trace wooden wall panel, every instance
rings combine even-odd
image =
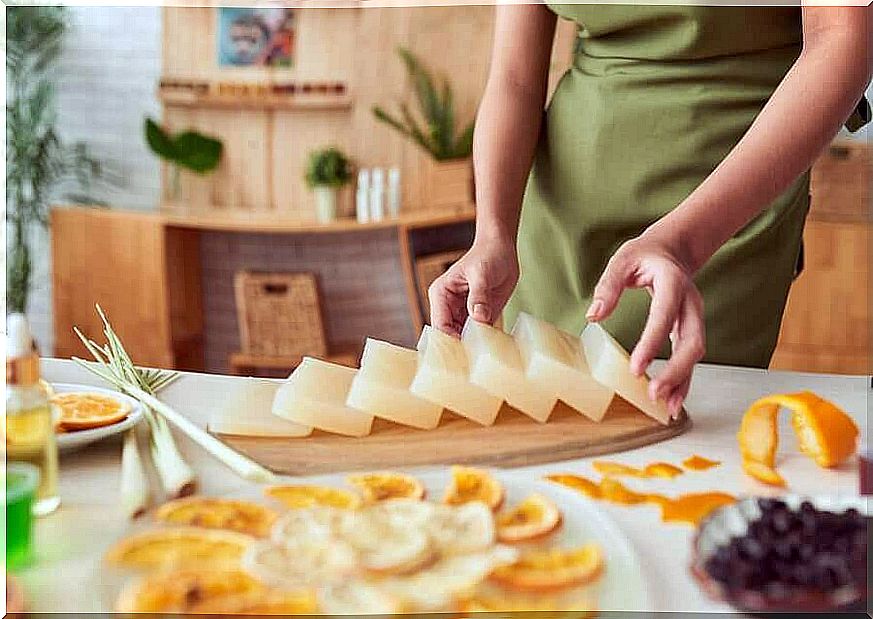
[[[438,75],[448,77],[453,86],[459,127],[472,119],[487,75],[493,23],[493,7],[487,6],[342,9],[299,9],[295,67],[287,69],[218,68],[216,57],[217,16],[213,8],[164,7],[164,78],[262,82],[278,79],[346,81],[355,102],[350,109],[277,111],[188,109],[165,106],[165,122],[174,130],[190,127],[219,136],[225,143],[226,160],[211,179],[186,175],[179,204],[197,207],[217,206],[259,210],[274,208],[294,216],[313,218],[314,202],[300,178],[300,164],[311,149],[333,143],[342,144],[361,167],[400,167],[402,178],[404,212],[428,207],[421,190],[431,161],[417,146],[373,117],[372,106],[378,104],[395,111],[399,101],[409,100],[415,111],[412,87],[396,51],[398,45],[410,48]],[[165,187],[170,180],[165,172]]]
[[[870,329],[871,278],[870,245],[873,235],[869,226],[847,223],[808,221],[805,232],[806,268],[794,284],[789,297],[779,343],[771,368],[858,374],[873,374],[873,334]]]
[[[275,206],[282,214],[303,219],[311,218],[316,209],[314,197],[303,181],[308,155],[312,150],[329,146],[336,146],[347,152],[352,152],[353,136],[350,116],[327,110],[314,111],[281,111],[273,117],[272,133],[273,153],[271,158],[273,195]],[[339,210],[342,215],[353,215],[352,191],[348,189],[341,193]]]
[[[410,94],[403,65],[396,56],[395,49],[399,42],[408,40],[410,9],[374,8],[360,11],[356,41],[356,57],[354,89],[355,105],[351,112],[352,138],[351,152],[359,165],[365,167],[389,167],[393,165],[401,165],[403,194],[401,209],[410,211],[419,200],[418,195],[411,192],[413,182],[403,156],[410,147],[407,139],[376,121],[370,108],[377,104],[390,108]]]
[[[209,175],[182,172],[181,192],[178,200],[180,204],[251,210],[268,210],[274,207],[270,177],[271,168],[269,147],[274,137],[271,116],[268,112],[259,110],[166,108],[164,122],[172,132],[193,129],[211,135],[218,135],[224,144],[223,156],[218,168]],[[163,176],[165,187],[171,182],[169,166],[164,166]],[[165,196],[170,191],[165,188]]]

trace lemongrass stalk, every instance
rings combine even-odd
[[[194,473],[183,458],[179,451],[165,420],[149,411],[150,445],[152,460],[166,494],[171,499],[191,495],[196,489],[196,478]]]
[[[121,493],[122,507],[129,518],[134,519],[143,514],[148,508],[150,501],[149,483],[138,448],[135,430],[132,428],[126,432],[123,443],[121,469]]]
[[[75,357],[76,362],[147,406],[146,418],[154,411],[242,477],[252,481],[267,483],[275,481],[275,476],[265,468],[235,451],[191,422],[155,397],[156,388],[165,386],[177,378],[178,374],[160,370],[144,370],[136,368],[99,305],[95,307],[103,323],[107,343],[103,348],[87,338],[75,327],[75,332],[98,363],[97,368]],[[168,453],[175,454],[181,459],[170,432],[159,429],[152,434],[161,437],[155,445],[172,445],[173,449]]]
[[[127,393],[150,407],[174,426],[241,477],[247,480],[262,483],[272,483],[276,480],[274,474],[252,460],[235,451],[150,394],[134,385],[124,386]]]

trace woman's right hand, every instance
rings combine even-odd
[[[478,236],[471,249],[431,285],[428,291],[431,313],[431,323],[433,327],[451,335],[458,337],[468,316],[479,322],[491,325],[497,320],[515,287],[519,276],[519,267],[514,239],[495,239],[480,240]]]

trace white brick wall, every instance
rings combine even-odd
[[[159,164],[145,144],[142,129],[145,115],[160,117],[160,108],[155,92],[160,73],[161,51],[161,30],[160,7],[152,6],[91,7],[71,6],[68,10],[71,22],[59,63],[56,89],[57,127],[62,137],[69,142],[82,141],[88,144],[94,155],[111,165],[121,178],[120,186],[99,192],[96,196],[116,207],[144,209],[154,208],[160,199]],[[43,241],[35,258],[34,288],[31,298],[29,315],[43,355],[51,353],[53,341],[52,326],[49,244]]]

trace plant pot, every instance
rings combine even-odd
[[[428,161],[425,177],[427,190],[425,194],[429,208],[455,207],[459,208],[473,204],[474,200],[472,160],[469,158],[444,161]]]
[[[338,188],[327,186],[315,186],[313,190],[316,202],[316,212],[317,220],[321,223],[329,223],[337,219]]]

